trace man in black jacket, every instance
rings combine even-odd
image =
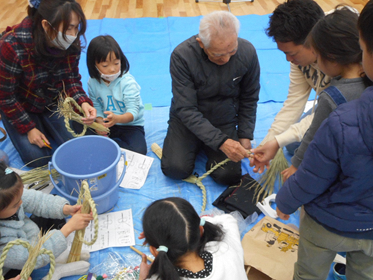
[[[171,106],[168,131],[163,145],[162,170],[166,176],[176,179],[185,179],[193,172],[196,157],[199,151],[203,148],[208,158],[206,166],[207,170],[228,157],[231,161],[211,174],[212,178],[217,182],[226,185],[231,185],[239,183],[241,176],[241,160],[249,155],[247,150],[251,149],[251,142],[255,125],[257,104],[260,87],[259,81],[260,69],[256,51],[252,44],[246,40],[238,38],[239,22],[235,16],[228,12],[218,11],[205,16],[201,21],[198,36],[193,36],[176,47],[171,56],[170,68],[173,97]]]

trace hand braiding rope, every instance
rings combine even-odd
[[[50,260],[50,268],[46,280],[50,280],[52,277],[55,270],[55,257],[51,251],[41,247],[44,242],[50,237],[48,236],[41,238],[40,237],[39,241],[35,247],[31,245],[26,241],[19,239],[9,242],[3,249],[0,259],[0,280],[4,280],[3,271],[3,266],[8,252],[12,246],[17,245],[21,245],[26,248],[29,252],[29,256],[20,274],[21,276],[21,280],[27,280],[35,268],[36,262],[39,255],[45,254],[49,256]]]
[[[85,135],[86,132],[88,127],[98,131],[102,131],[106,133],[110,133],[110,130],[102,125],[94,121],[91,125],[87,125],[83,123],[82,119],[83,117],[74,110],[74,106],[85,118],[86,116],[83,110],[73,98],[69,97],[67,97],[64,99],[61,97],[58,103],[58,107],[57,111],[59,115],[64,117],[65,126],[68,131],[75,137],[79,137]],[[83,130],[80,134],[76,134],[72,128],[70,126],[70,120],[75,121],[83,125]]]
[[[98,216],[94,200],[93,200],[89,189],[89,185],[85,179],[81,185],[80,193],[78,198],[77,205],[83,205],[80,212],[86,214],[92,211],[94,223],[94,236],[92,240],[88,241],[84,240],[85,229],[80,230],[76,231],[70,252],[67,263],[78,261],[80,260],[80,257],[83,243],[89,246],[94,244],[98,237],[98,227],[99,229],[98,220]]]
[[[217,164],[204,174],[199,177],[194,176],[196,175],[191,175],[187,178],[182,180],[183,181],[195,184],[201,189],[202,193],[202,210],[201,212],[205,211],[207,200],[207,195],[205,186],[203,185],[201,181],[208,176],[217,169],[226,163],[231,160],[228,158]],[[153,143],[151,146],[152,151],[161,159],[162,155],[162,150],[157,143]]]

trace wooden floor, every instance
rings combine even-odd
[[[114,18],[160,17],[183,17],[204,15],[216,10],[228,10],[228,6],[221,0],[214,0],[207,2],[201,0],[197,3],[193,0],[76,0],[81,4],[87,19],[101,19],[105,17]],[[8,26],[14,25],[22,20],[26,15],[27,0],[0,0],[0,32]],[[256,0],[252,2],[245,1],[241,2],[232,2],[237,0],[233,0],[229,5],[232,13],[236,15],[258,14],[261,15],[271,13],[277,5],[284,2],[284,0]],[[316,0],[322,8],[326,11],[330,10],[340,3],[344,3],[354,7],[360,11],[368,0]]]

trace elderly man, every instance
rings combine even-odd
[[[176,179],[183,179],[188,177],[193,171],[197,154],[202,148],[205,152],[208,158],[206,165],[207,170],[228,157],[231,161],[214,171],[211,175],[216,182],[226,185],[231,185],[239,183],[241,176],[241,160],[248,156],[255,125],[257,104],[260,87],[259,81],[260,69],[256,51],[252,44],[246,40],[238,38],[239,22],[235,16],[228,12],[218,11],[205,16],[201,21],[198,36],[193,36],[176,47],[171,56],[170,69],[172,80],[172,87],[173,97],[171,106],[168,131],[163,145],[162,170],[166,176]]]

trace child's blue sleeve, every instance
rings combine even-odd
[[[39,217],[48,218],[60,219],[65,218],[63,212],[63,206],[70,203],[67,200],[59,196],[55,196],[50,194],[46,194],[42,192],[33,190],[25,189],[22,197],[24,210],[27,213],[33,214]]]
[[[27,260],[29,252],[26,248],[21,245],[15,245],[7,252],[7,257],[4,262],[4,267],[11,269],[17,269],[21,270],[25,264]],[[51,237],[46,241],[42,247],[47,249],[51,251],[56,258],[63,252],[67,249],[67,242],[65,237],[60,230],[50,230]],[[2,250],[6,246],[8,242],[18,239],[29,242],[32,246],[34,244],[36,236],[28,236],[28,239],[22,238],[16,238],[10,239],[6,237],[1,237],[1,244],[0,249]],[[35,269],[42,267],[46,265],[50,262],[49,256],[45,254],[38,256]],[[24,227],[28,227],[26,223]],[[33,222],[29,220],[28,222]],[[2,242],[6,242],[5,244]]]
[[[98,88],[94,85],[95,83],[93,79],[91,77],[88,82],[88,92],[89,96],[92,101],[93,105],[97,112],[97,115],[95,116],[105,118],[104,112],[101,104],[96,97],[100,95],[97,92]]]
[[[135,80],[133,76],[128,73],[127,73],[122,81],[121,85],[122,95],[123,101],[126,107],[126,112],[128,112],[132,114],[134,118],[134,122],[142,118],[144,113],[143,114],[144,107],[140,96],[140,92],[141,88]]]
[[[340,168],[338,165],[338,144],[327,121],[320,126],[320,128],[315,135],[314,139],[310,144],[305,154],[304,159],[295,174],[289,177],[289,178],[280,189],[276,196],[276,206],[285,214],[290,214],[296,211],[301,206],[313,200],[326,191],[335,181],[340,172]]]

